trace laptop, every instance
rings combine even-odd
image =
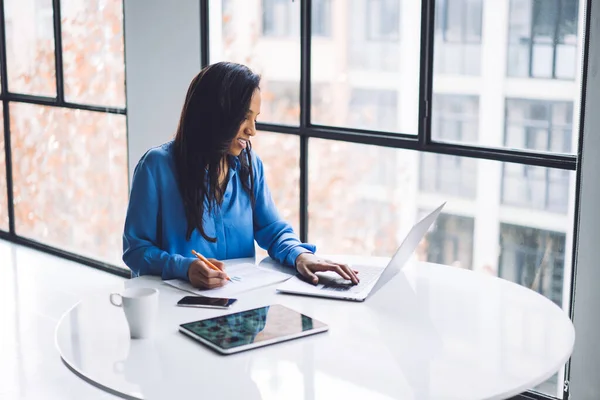
[[[298,276],[294,276],[277,287],[277,291],[283,293],[305,295],[355,301],[363,301],[371,294],[375,293],[398,273],[408,260],[442,210],[446,203],[445,202],[413,226],[389,262],[384,268],[364,265],[350,265],[350,267],[359,272],[360,281],[358,285],[354,285],[333,272],[318,272],[319,283],[314,285],[305,281]]]

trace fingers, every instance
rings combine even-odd
[[[352,279],[351,279],[353,283],[357,284],[361,281],[360,280],[357,275],[359,273],[358,272],[352,269],[347,265],[343,264],[337,264],[340,265],[345,272],[349,275],[351,275]]]
[[[318,266],[319,270],[326,271],[331,271],[335,272],[343,278],[351,281],[355,284],[358,284],[360,280],[357,275],[357,272],[347,266],[348,265],[330,262],[326,262]]]
[[[224,279],[218,278],[208,278],[197,272],[195,272],[190,274],[189,279],[190,277],[190,283],[195,287],[201,288],[212,289],[224,286],[228,282]]]
[[[221,270],[224,271],[225,269],[225,264],[221,261],[214,259],[210,258],[212,259],[208,259],[211,263]]]
[[[202,274],[204,277],[209,278],[215,278],[226,279],[227,276],[225,272],[221,271],[216,271],[201,261],[197,261],[201,268],[198,268],[198,272]]]
[[[188,275],[190,282],[194,287],[211,289],[220,287],[226,284],[226,274],[221,271],[216,271],[209,267],[204,262],[197,260],[190,265]]]
[[[314,285],[318,285],[318,278],[312,271],[308,269],[305,265],[301,264],[302,265],[299,265],[297,269],[300,274],[305,277],[308,281]]]
[[[324,270],[328,271],[332,271],[336,273],[346,280],[352,280],[352,279],[351,275],[346,272],[340,265],[334,264],[329,264],[324,266]]]

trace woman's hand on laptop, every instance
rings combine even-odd
[[[318,272],[331,271],[335,272],[343,278],[350,281],[357,285],[359,282],[357,275],[358,272],[353,270],[347,265],[333,262],[328,260],[322,259],[311,253],[302,253],[296,258],[295,263],[296,269],[302,276],[315,285],[318,284],[318,276],[314,273]]]

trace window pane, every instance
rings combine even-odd
[[[550,104],[569,104],[570,113],[579,109],[581,87],[575,74],[580,73],[577,67],[582,55],[582,38],[578,36],[577,27],[583,18],[578,0],[443,0],[436,2],[433,95],[431,119],[433,139],[437,141],[455,141],[497,148],[524,149],[545,152],[573,154],[577,148],[578,132],[577,118],[572,116],[562,122],[560,138],[542,132],[556,128],[554,123],[547,125],[553,116],[550,111],[545,123],[538,117],[535,127],[530,124],[529,111],[522,110],[521,122],[515,121],[516,107],[530,107],[527,102],[513,102],[513,99],[532,99],[526,101]],[[439,117],[439,113],[452,114],[459,118],[472,120],[472,134],[456,138],[456,124],[448,123],[447,118]],[[478,29],[488,32],[488,40],[483,40],[475,33]],[[448,100],[440,103],[441,95]],[[508,43],[500,38],[508,36]]]
[[[537,291],[566,309],[569,305],[570,275],[563,272],[570,266],[573,235],[573,213],[558,213],[546,205],[566,204],[570,211],[574,206],[574,185],[556,186],[564,177],[568,183],[574,182],[574,172],[542,168],[534,173],[516,176],[513,184],[529,187],[518,195],[551,196],[541,201],[526,200],[516,206],[502,200],[502,194],[511,187],[503,178],[503,173],[514,168],[518,171],[526,166],[486,160],[476,160],[435,154],[443,168],[417,168],[424,155],[418,152],[311,138],[309,142],[309,241],[317,246],[318,252],[324,255],[338,254],[391,256],[415,222],[446,200],[446,207],[416,251],[413,258],[456,266],[508,279]],[[438,177],[454,164],[461,165],[472,160],[469,171],[460,178]],[[556,376],[536,389],[553,394],[557,394],[559,382]],[[456,181],[440,190],[423,183],[447,180]],[[553,186],[547,191],[532,185],[540,177],[545,184],[546,175]],[[525,230],[505,232],[506,225],[516,226]],[[466,189],[456,190],[457,186],[471,190],[471,195],[465,195]]]
[[[500,257],[500,263],[499,272],[501,277],[531,288],[549,298],[558,305],[562,305],[565,252],[566,235],[562,233],[509,224],[501,224],[500,238],[502,251]]]
[[[300,151],[299,136],[267,132],[258,132],[252,143],[253,149],[263,162],[266,180],[277,208],[281,217],[287,222],[291,224],[295,232],[299,235],[299,201],[300,197],[299,186],[300,169],[299,165]],[[267,257],[267,252],[257,247],[257,257]]]
[[[506,132],[505,143],[507,147],[558,153],[572,153],[575,146],[572,139],[573,123],[573,104],[569,102],[558,102],[538,100],[506,99]]]
[[[280,215],[283,219],[291,224],[295,232],[299,234],[299,188],[300,166],[299,161],[300,155],[299,136],[260,131],[252,141],[252,145],[254,150],[263,162],[267,183]]]
[[[479,75],[481,67],[481,48],[482,14],[483,5],[481,0],[445,0],[436,2],[435,21],[436,26],[435,37],[434,74],[469,75]]]
[[[410,39],[420,37],[421,1],[381,0],[331,0],[331,12],[333,23],[332,35],[326,40],[313,31],[311,55],[312,103],[311,117],[314,124],[339,126],[354,128],[416,134],[418,129],[419,63],[406,60],[420,60],[419,40]]]
[[[468,269],[472,269],[473,240],[474,228],[474,219],[469,217],[464,217],[442,213],[439,216],[435,224],[428,233],[424,241],[424,250],[422,250],[426,256],[425,261],[459,267]],[[420,217],[424,217],[427,213],[422,210]]]
[[[123,17],[123,0],[61,0],[63,64],[64,68],[64,87],[66,100],[71,102],[116,107],[125,107],[124,70]]]
[[[4,132],[3,117],[3,113],[0,109],[0,230],[9,231],[8,205],[7,196],[6,166],[5,159]]]
[[[327,37],[331,35],[331,25],[332,21],[331,8],[331,0],[313,0],[312,5],[311,14],[311,18],[312,34],[316,36],[320,36]]]
[[[443,140],[457,142],[477,142],[478,138],[479,120],[479,98],[475,96],[440,94],[433,95],[432,112],[432,137],[437,140]]]
[[[582,57],[580,38],[578,38],[578,26],[584,17],[579,13],[579,0],[510,0],[509,27],[509,41],[508,76],[530,77],[554,79],[567,79],[571,80],[575,79],[577,60]]]
[[[9,90],[14,93],[20,93],[40,95],[55,97],[56,93],[54,44],[53,15],[52,0],[4,0],[7,55],[8,81]]]
[[[12,103],[10,107],[15,206],[15,218],[16,232],[20,235],[79,254],[121,265],[122,233],[128,198],[127,150],[125,116],[119,115],[18,103]]]
[[[353,254],[391,256],[407,231],[418,219],[444,201],[448,202],[442,215],[429,235],[428,244],[422,244],[419,249],[420,259],[459,265],[482,272],[498,274],[500,224],[514,224],[532,229],[550,230],[570,237],[572,233],[572,216],[553,212],[539,202],[523,202],[518,208],[501,200],[502,187],[506,191],[507,183],[502,177],[511,166],[520,169],[532,167],[485,160],[476,160],[469,170],[477,170],[479,174],[462,175],[462,182],[454,185],[472,188],[472,196],[465,196],[462,191],[448,191],[448,193],[423,187],[423,182],[436,179],[443,169],[415,168],[422,156],[419,152],[311,138],[309,142],[309,240],[317,245],[319,252],[331,254]],[[542,168],[534,174],[522,175],[514,182],[526,186],[535,178],[548,176],[550,180],[571,179],[574,172]],[[550,193],[564,193],[565,202],[572,202],[573,186],[565,186],[560,189],[555,186]],[[453,156],[437,155],[444,166],[468,159]],[[563,245],[560,251],[563,260],[567,254]],[[283,177],[286,173],[283,168],[278,170]],[[539,193],[538,189],[527,193]]]
[[[299,125],[300,39],[300,2],[283,0],[210,0],[210,62],[229,61],[243,63],[261,75],[262,109],[259,122],[275,123],[293,125]]]

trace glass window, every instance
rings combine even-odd
[[[219,5],[218,1],[211,2],[210,62],[229,61],[242,63],[261,75],[262,105],[263,113],[258,117],[259,122],[299,125],[300,43],[300,1],[293,2],[285,0],[265,0],[259,3],[246,0],[221,0]],[[214,24],[218,24],[215,30]]]
[[[513,148],[535,150],[556,153],[572,154],[573,106],[572,102],[555,102],[539,100],[506,99],[506,125],[505,146]]]
[[[482,0],[441,0],[436,3],[436,30],[440,32],[444,40],[448,42],[469,43],[480,43],[482,31]]]
[[[397,92],[393,91],[385,90],[353,89],[350,97],[349,116],[349,121],[354,128],[361,128],[373,130],[389,131],[393,131],[397,125]]]
[[[474,168],[486,174],[485,187],[480,188],[474,197],[452,200],[444,193],[424,191],[418,186],[420,171],[414,167],[418,162],[419,152],[352,143],[311,138],[309,142],[309,202],[308,241],[317,245],[321,254],[343,254],[391,256],[410,228],[425,213],[447,200],[446,208],[417,250],[415,255],[418,259],[447,264],[501,277],[521,283],[521,276],[509,273],[509,265],[517,271],[528,270],[531,258],[513,256],[509,258],[508,254],[515,254],[515,239],[507,240],[504,229],[507,224],[526,228],[535,243],[542,243],[542,231],[563,232],[561,243],[550,234],[552,246],[554,266],[562,268],[566,257],[564,239],[567,232],[572,232],[573,224],[572,216],[564,214],[553,215],[532,205],[526,206],[522,213],[507,209],[495,194],[500,192],[503,171],[507,163],[485,160],[475,160]],[[563,276],[554,274],[552,285],[543,279],[545,287],[563,286]],[[381,171],[374,167],[395,171],[387,176],[377,177]],[[541,291],[542,294],[554,300],[557,292]],[[277,169],[275,173],[285,177],[285,169]],[[571,187],[565,189],[568,197],[573,194]],[[548,175],[563,171],[548,169]],[[484,221],[485,225],[477,226],[478,221]]]
[[[541,167],[507,163],[504,167],[503,172],[502,203],[508,205],[565,214],[567,213],[569,203],[570,171],[549,169]]]
[[[427,192],[437,192],[459,197],[472,198],[476,197],[477,163],[475,159],[444,155],[424,152],[420,155],[421,161],[420,189]],[[479,121],[479,99],[475,96],[453,95],[441,95],[437,94],[433,96],[432,113],[432,137],[436,140],[445,140],[455,142],[476,142],[478,137]]]
[[[577,49],[577,35],[579,16],[579,0],[512,0],[510,1],[508,76],[556,79],[575,79],[577,57],[581,57]]]
[[[432,138],[436,140],[441,140],[455,142],[477,142],[478,138],[479,120],[479,100],[478,96],[464,95],[434,94],[432,106]]]
[[[295,232],[299,234],[299,210],[300,148],[299,136],[261,131],[260,130],[252,140],[253,149],[263,162],[266,179],[274,201],[281,217],[292,225]]]
[[[56,97],[56,84],[54,44],[53,13],[52,0],[4,0],[5,14],[6,44],[8,83],[9,90],[14,93],[18,93]]]
[[[442,0],[436,2],[435,19],[434,74],[480,75],[481,55],[482,20],[483,0]]]
[[[11,142],[13,158],[13,172],[16,233],[43,243],[121,266],[122,232],[128,197],[127,149],[125,116],[119,115],[21,103],[11,103]]]
[[[125,108],[123,21],[123,7],[122,0],[107,0],[103,1],[93,0],[61,0],[63,65],[65,100],[71,102]]]
[[[331,10],[337,24],[348,28],[332,32],[332,40],[325,41],[313,40],[311,50],[312,103],[318,105],[311,114],[312,124],[388,131],[409,134],[417,134],[418,125],[419,62],[401,62],[401,60],[420,60],[419,40],[392,40],[401,37],[420,37],[420,1],[380,0],[331,0]],[[384,121],[378,120],[382,114]]]
[[[367,0],[367,37],[369,40],[380,41],[397,41],[399,38],[400,5],[398,0]]]
[[[534,289],[560,304],[563,287],[569,287],[568,277],[561,274],[568,255],[566,246],[568,235],[572,235],[573,219],[572,214],[555,214],[532,203],[522,205],[522,210],[507,207],[500,197],[502,187],[507,185],[501,171],[508,169],[510,164],[487,160],[473,160],[472,170],[485,175],[484,181],[474,174],[465,179],[465,186],[477,188],[473,196],[462,196],[454,199],[439,190],[424,190],[420,184],[429,170],[416,168],[422,156],[419,152],[329,140],[310,138],[308,151],[309,185],[308,189],[309,201],[308,241],[315,244],[321,254],[339,254],[391,256],[410,228],[424,213],[447,201],[445,210],[415,252],[414,257],[419,260],[444,263],[528,285],[535,283]],[[569,179],[573,179],[574,172],[554,169],[538,168],[546,175],[552,176],[566,174]],[[557,381],[555,377],[536,388],[547,393],[557,390]],[[557,196],[573,197],[573,188],[569,186],[550,192]],[[530,179],[526,176],[519,176],[515,178],[516,184],[527,186]],[[456,157],[439,155],[443,163],[451,163]],[[506,226],[515,226],[526,231],[506,230]],[[382,175],[383,170],[394,171],[386,176]],[[476,187],[476,179],[482,187]]]
[[[562,302],[565,255],[565,247],[566,235],[562,233],[503,223],[501,225],[500,240],[501,248],[499,272],[499,276],[520,284],[538,292],[547,297],[562,308]]]
[[[476,195],[477,185],[477,169],[476,171],[477,160],[474,159],[430,153],[421,153],[420,172],[420,190],[431,193],[442,193],[447,195],[465,198],[474,198]]]
[[[262,16],[262,31],[263,35],[276,36],[293,36],[299,34],[299,20],[295,18],[294,14],[298,15],[299,2],[295,3],[287,0],[262,0],[262,7],[263,11]],[[224,10],[228,1],[224,0],[223,3]]]
[[[299,215],[299,204],[300,194],[299,190],[300,168],[300,145],[299,136],[260,131],[252,140],[253,149],[263,162],[266,179],[275,204],[282,219],[291,224],[295,232],[299,235],[300,220]],[[257,258],[260,259],[268,255],[267,251],[256,245]]]
[[[7,192],[6,168],[5,157],[4,134],[4,129],[3,114],[0,109],[0,230],[9,231],[8,205]]]
[[[295,36],[299,34],[299,20],[296,19],[300,5],[300,1],[296,2],[288,0],[262,0],[262,7],[263,11],[262,18],[262,34],[268,36],[280,37]],[[328,37],[331,33],[331,0],[312,0],[311,7],[311,27],[313,36],[321,36]]]
[[[506,103],[506,128],[505,145],[514,148],[520,148],[558,153],[571,153],[573,108],[570,102],[553,102],[534,100],[508,99]],[[570,172],[566,170],[553,170],[539,167],[516,164],[506,164],[503,170],[503,179],[502,202],[506,204],[543,210],[559,213],[566,213],[568,209],[570,178]]]
[[[470,269],[472,268],[473,241],[474,227],[474,219],[470,217],[464,217],[442,213],[438,217],[434,225],[427,234],[424,241],[426,256],[426,261],[441,264]],[[426,212],[421,212],[421,217],[425,216]]]
[[[331,26],[332,22],[331,9],[331,0],[313,0],[311,4],[312,4],[311,13],[311,30],[313,36],[318,36],[329,37],[331,34]]]

